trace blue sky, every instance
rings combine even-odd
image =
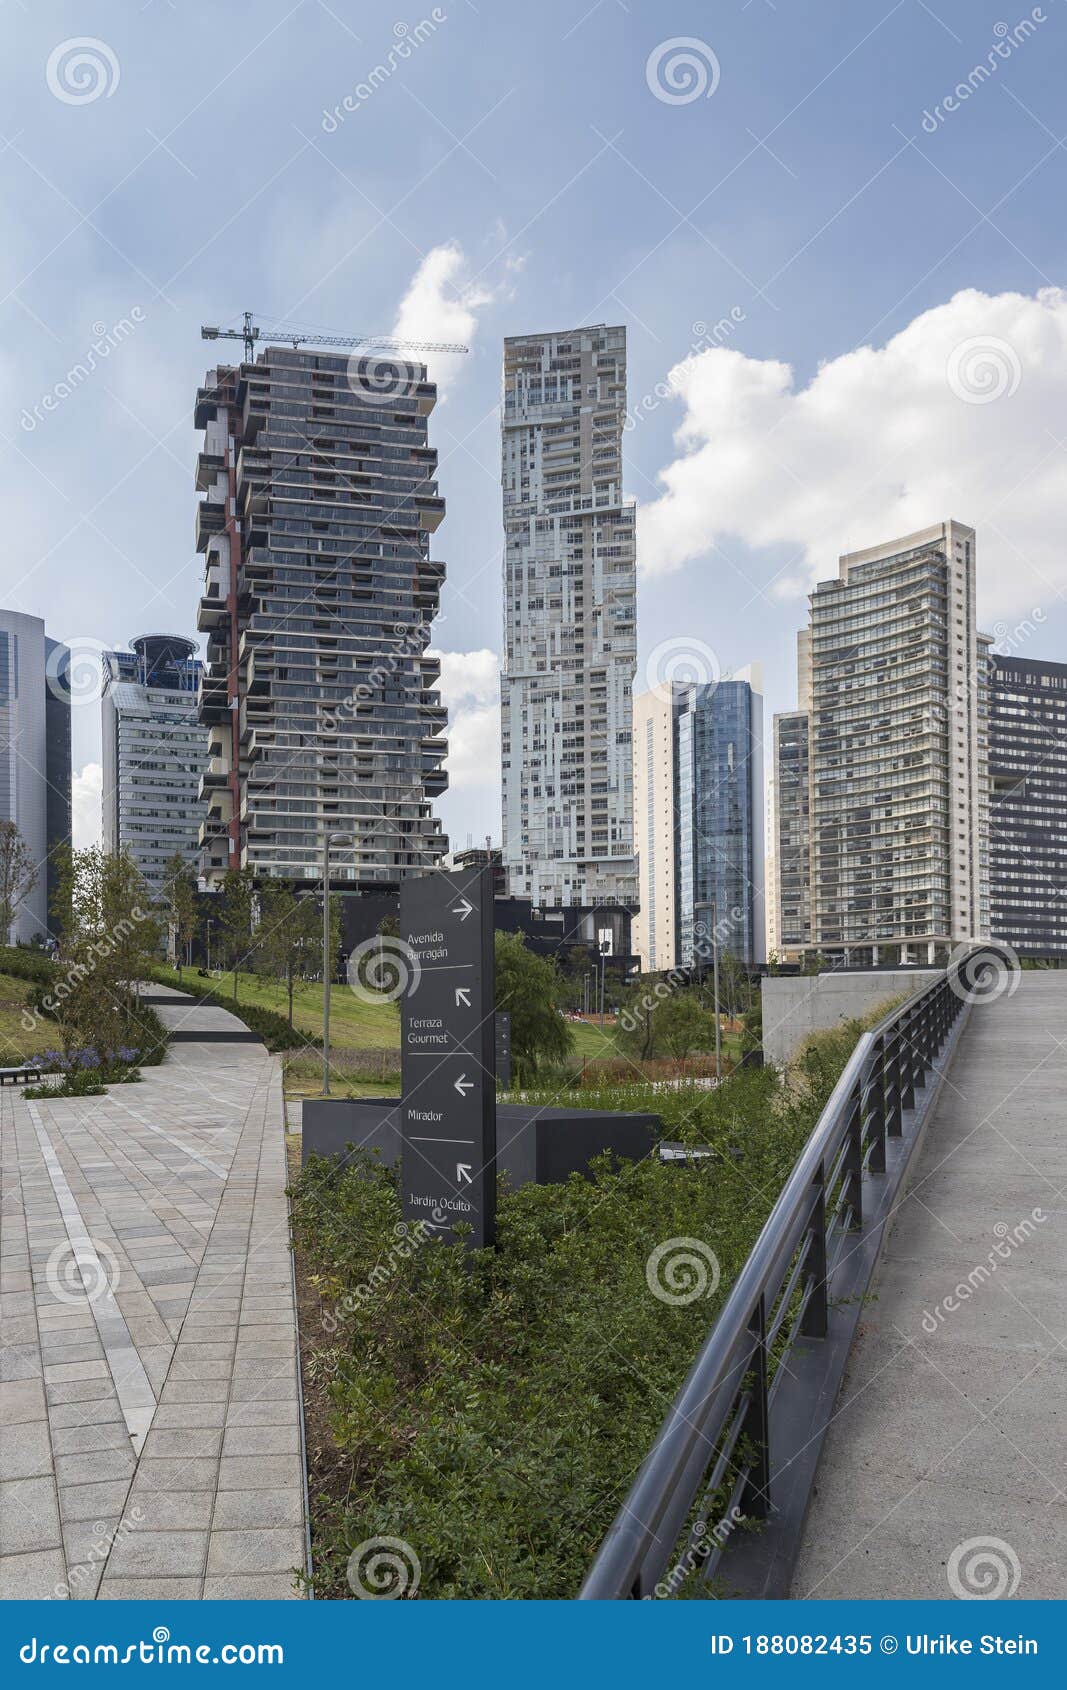
[[[982,619],[1017,650],[1067,658],[1063,516],[1067,306],[1057,291],[1065,272],[1063,105],[1067,8],[967,0],[725,1],[715,7],[632,1],[421,4],[204,4],[194,0],[3,8],[0,461],[6,519],[2,603],[46,617],[51,632],[87,654],[153,628],[192,630],[201,571],[193,545],[193,393],[209,361],[200,322],[234,323],[243,309],[323,328],[469,338],[471,356],[440,366],[445,395],[431,422],[449,512],[434,547],[450,571],[437,634],[453,709],[454,787],[440,809],[455,843],[500,829],[491,701],[501,625],[497,401],[502,336],[590,321],[625,321],[630,337],[629,489],[640,503],[639,687],[664,643],[690,639],[725,669],[763,661],[769,711],[794,702],[793,645],[809,581],[834,572],[836,553],[948,515],[977,525]],[[70,367],[123,318],[128,324],[86,380],[46,407]],[[90,698],[75,714],[75,765],[98,761],[99,710]],[[87,83],[58,49],[89,36]],[[95,806],[91,772],[78,791],[84,819]],[[700,87],[692,92],[676,55],[689,52]]]

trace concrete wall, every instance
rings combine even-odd
[[[761,980],[764,1060],[781,1068],[810,1033],[839,1025],[842,1021],[867,1015],[881,1003],[909,995],[937,976],[939,970],[905,969],[906,970],[834,971],[815,976],[771,976]]]

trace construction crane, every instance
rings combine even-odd
[[[260,340],[292,344],[294,350],[303,344],[343,347],[365,347],[402,353],[406,351],[463,354],[470,352],[467,346],[455,343],[423,342],[394,337],[373,335],[329,335],[285,325],[266,326],[255,323],[253,311],[243,313],[243,329],[231,329],[202,325],[200,334],[204,340],[244,340],[246,362],[253,362],[256,341]]]

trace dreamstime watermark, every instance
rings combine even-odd
[[[361,108],[436,31],[448,18],[442,7],[434,7],[428,17],[423,17],[413,28],[401,20],[394,24],[393,32],[396,39],[382,62],[376,64],[366,77],[332,109],[323,108],[321,127],[326,134],[335,134],[348,117]]]
[[[355,397],[368,404],[382,404],[409,392],[416,377],[412,364],[400,356],[384,353],[362,352],[357,349],[349,356],[346,373],[349,388]]]
[[[21,1019],[22,1028],[27,1034],[36,1031],[44,1017],[56,1017],[62,1006],[78,988],[93,976],[94,968],[91,961],[79,958],[64,967],[62,978],[41,997],[36,1006],[26,1005],[23,1009]],[[151,914],[134,905],[128,917],[122,917],[104,937],[89,941],[84,948],[87,957],[99,962],[109,960],[122,941],[133,933],[138,925],[151,918]]]
[[[719,1285],[721,1274],[719,1259],[713,1249],[702,1240],[689,1237],[674,1237],[656,1246],[647,1259],[645,1273],[647,1286],[659,1300],[671,1306],[680,1307],[713,1295]]]
[[[722,676],[721,666],[714,650],[704,642],[689,635],[671,637],[659,643],[650,653],[646,666],[645,677],[647,690],[678,685],[717,686]]]
[[[99,704],[103,689],[103,671],[104,657],[108,649],[104,643],[89,636],[77,636],[65,645],[56,645],[49,653],[46,662],[46,684],[50,692],[62,703],[73,706]]]
[[[983,405],[1015,395],[1022,378],[1022,366],[1017,352],[1006,340],[992,336],[974,336],[957,343],[950,352],[946,364],[946,378],[950,389],[957,398],[970,405]]]
[[[1006,995],[1010,997],[1017,991],[1021,977],[1020,959],[1012,946],[999,939],[983,950],[979,941],[961,944],[954,948],[948,959],[948,974],[950,989],[961,1001],[970,1004],[989,1004]]]
[[[366,679],[358,683],[350,693],[336,705],[323,712],[319,721],[321,731],[336,732],[345,717],[354,717],[359,710],[377,701],[386,682],[394,677],[404,666],[423,657],[432,632],[430,624],[426,620],[413,624],[398,622],[393,625],[392,633],[396,643],[369,671]]]
[[[731,338],[737,326],[747,320],[745,311],[735,304],[727,315],[710,325],[699,319],[690,326],[694,337],[685,356],[677,367],[681,367],[704,352],[722,346]],[[623,425],[624,431],[632,431],[646,416],[655,412],[663,402],[678,396],[680,387],[673,369],[666,379],[658,381],[651,390],[627,410]]]
[[[1043,1210],[1035,1208],[1030,1215],[1011,1228],[1006,1222],[998,1222],[992,1229],[997,1242],[990,1250],[984,1262],[977,1263],[960,1283],[935,1304],[932,1310],[924,1309],[921,1328],[929,1335],[935,1334],[945,1322],[990,1281],[1000,1266],[1011,1258],[1016,1250],[1035,1236],[1037,1230],[1048,1218]]]
[[[382,934],[371,936],[359,943],[350,954],[347,963],[347,976],[350,989],[361,1002],[379,1004],[383,998],[393,1003],[410,996],[418,987],[422,972],[420,960],[413,948],[397,936]],[[420,1023],[413,1022],[412,1031],[417,1032]],[[433,1048],[428,1044],[418,1048]]]
[[[1000,1538],[989,1536],[965,1540],[952,1551],[946,1567],[948,1586],[957,1598],[965,1600],[987,1600],[1013,1597],[1022,1578],[1019,1558],[1012,1546]]]
[[[922,116],[922,128],[929,134],[935,134],[950,115],[961,108],[983,84],[996,74],[1003,62],[1011,58],[1016,50],[1035,34],[1038,27],[1048,20],[1041,6],[1035,6],[1028,15],[1012,28],[1002,21],[993,26],[994,42],[985,60],[974,65],[966,77],[962,80],[931,109],[924,109]]]
[[[77,37],[64,40],[53,49],[46,62],[45,77],[48,88],[54,97],[63,103],[78,106],[89,104],[103,97],[111,98],[117,90],[120,79],[120,64],[112,48],[99,38]]]
[[[118,1261],[110,1247],[100,1240],[90,1239],[90,1248],[80,1250],[67,1239],[57,1245],[50,1254],[46,1265],[45,1280],[52,1297],[60,1303],[80,1307],[87,1301],[93,1303],[110,1294],[114,1294],[119,1282],[120,1274]]]
[[[92,1527],[93,1536],[83,1560],[68,1567],[68,1579],[53,1588],[56,1599],[76,1599],[82,1592],[82,1587],[91,1583],[95,1586],[95,1575],[98,1569],[102,1570],[115,1544],[132,1533],[145,1522],[146,1517],[141,1509],[135,1506],[113,1528],[102,1522],[95,1522]]]
[[[421,1577],[421,1564],[415,1551],[405,1540],[388,1536],[379,1536],[364,1541],[351,1552],[345,1573],[350,1587],[357,1599],[392,1600],[416,1597]]]
[[[646,83],[651,93],[662,103],[674,106],[688,105],[702,98],[711,99],[719,85],[721,70],[718,58],[710,45],[700,38],[675,36],[660,43],[648,55],[645,69]]]
[[[18,423],[24,432],[32,433],[86,382],[115,349],[123,344],[147,318],[141,306],[133,306],[128,315],[120,318],[109,327],[102,320],[92,324],[93,339],[84,355],[31,407],[24,407]]]
[[[698,1541],[692,1543],[664,1580],[656,1585],[652,1594],[653,1598],[662,1600],[674,1597],[691,1575],[701,1567],[713,1553],[722,1549],[734,1530],[743,1523],[744,1515],[735,1504],[729,1512],[709,1529],[705,1521],[696,1521],[693,1527],[693,1535]]]
[[[408,1261],[427,1243],[433,1240],[437,1229],[447,1224],[447,1217],[441,1209],[435,1209],[431,1221],[419,1219],[412,1223],[400,1222],[393,1227],[394,1242],[381,1260],[377,1262],[365,1281],[359,1284],[322,1316],[322,1328],[329,1333],[336,1332],[344,1318],[371,1301],[392,1281],[402,1265]]]
[[[1029,616],[1023,619],[1012,627],[999,620],[993,627],[994,642],[991,648],[991,656],[1008,656],[1020,650],[1046,621],[1047,617],[1043,607],[1034,607]]]
[[[237,1643],[232,1641],[194,1644],[173,1642],[168,1626],[154,1627],[150,1639],[119,1643],[105,1641],[53,1643],[39,1640],[34,1636],[19,1648],[19,1661],[25,1665],[88,1665],[102,1667],[133,1664],[142,1665],[284,1665],[284,1646],[279,1643]]]

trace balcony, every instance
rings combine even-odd
[[[206,499],[197,504],[195,531],[195,544],[197,552],[206,553],[210,537],[224,533],[226,520],[226,507],[224,502]]]
[[[226,462],[222,454],[202,451],[198,454],[195,478],[195,484],[198,491],[207,491],[214,486],[219,476],[225,474]]]
[[[204,596],[199,601],[197,615],[197,630],[202,633],[225,628],[228,620],[228,610],[225,600],[211,596]]]

